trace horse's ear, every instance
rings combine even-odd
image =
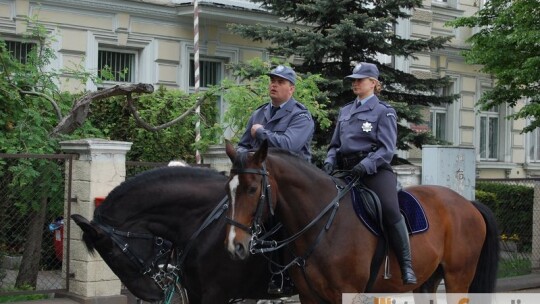
[[[253,158],[257,163],[261,164],[266,159],[268,151],[268,142],[265,138],[262,143],[258,150],[255,153],[253,157]]]
[[[236,157],[236,150],[230,141],[226,139],[225,141],[226,145],[225,146],[226,150],[226,154],[228,155],[231,160],[231,161],[235,162],[234,161]]]
[[[74,214],[70,216],[78,226],[82,229],[85,234],[92,239],[96,240],[100,237],[101,229],[98,228],[93,225],[87,219],[82,216],[77,214]]]

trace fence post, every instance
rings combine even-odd
[[[210,167],[218,171],[222,171],[228,174],[232,166],[232,163],[226,153],[224,145],[216,144],[218,145],[213,145],[209,146],[207,150],[203,155],[203,163],[210,165]]]
[[[73,161],[72,192],[72,197],[77,199],[71,202],[68,197],[65,204],[65,214],[69,216],[68,211],[68,203],[72,214],[79,214],[90,220],[93,216],[95,207],[94,198],[105,196],[115,187],[125,180],[126,173],[125,166],[125,156],[132,143],[97,139],[83,139],[79,140],[65,141],[60,143],[62,152],[80,155]],[[70,230],[65,234],[69,239],[69,259],[68,264],[70,268],[68,296],[82,303],[127,303],[127,297],[120,295],[121,283],[99,255],[91,256],[82,242],[82,231],[70,218]]]
[[[405,188],[411,186],[420,185],[421,176],[420,175],[421,169],[419,166],[411,165],[397,165],[392,167],[397,176],[398,182],[400,182],[401,186]]]
[[[535,182],[534,187],[533,215],[532,240],[531,264],[531,268],[533,272],[540,272],[540,182]]]

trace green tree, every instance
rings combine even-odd
[[[395,34],[395,28],[400,18],[406,19],[411,17],[407,12],[421,5],[421,0],[380,0],[357,1],[343,0],[339,1],[331,0],[308,1],[252,0],[284,20],[290,21],[279,26],[258,24],[250,25],[234,24],[230,26],[232,31],[255,41],[271,41],[269,51],[276,56],[288,57],[294,55],[303,59],[302,64],[295,67],[296,72],[321,74],[327,81],[324,87],[332,101],[333,116],[337,115],[337,108],[354,99],[348,84],[343,81],[343,77],[351,73],[353,62],[372,62],[379,66],[383,86],[382,99],[388,101],[396,108],[399,117],[415,124],[423,123],[420,108],[453,102],[457,96],[440,97],[433,93],[448,83],[448,79],[420,79],[411,74],[405,73],[377,61],[377,55],[399,56],[405,58],[415,58],[414,53],[430,51],[443,47],[450,37],[439,37],[428,39],[405,39]],[[400,149],[409,149],[411,144],[418,147],[425,143],[435,143],[429,133],[416,133],[407,127],[399,125],[398,144]],[[324,149],[331,138],[331,132],[323,132],[319,129],[316,133],[316,139]]]
[[[58,122],[59,116],[63,111],[67,111],[73,98],[70,94],[60,92],[56,84],[62,72],[45,69],[54,57],[46,31],[42,27],[31,24],[30,31],[26,37],[33,46],[26,58],[15,58],[4,41],[0,38],[0,112],[0,153],[53,153],[57,151],[59,137],[51,137],[51,131]],[[16,235],[25,239],[21,266],[16,279],[16,287],[35,286],[40,265],[43,228],[45,224],[47,211],[59,210],[57,203],[63,206],[63,201],[50,202],[59,193],[64,193],[62,178],[63,168],[53,161],[34,159],[22,160],[12,167],[0,160],[0,178],[6,187],[7,195],[1,207],[10,208],[10,215],[29,223],[26,230],[12,231],[10,238]],[[1,221],[14,220],[5,218],[6,213],[2,212]],[[20,190],[32,187],[33,191],[20,192]],[[80,73],[81,78],[85,77],[84,73]]]
[[[218,117],[215,97],[206,97],[208,101],[201,104],[201,142],[195,143],[195,124],[198,118],[189,111],[197,102],[197,96],[188,94],[179,90],[169,90],[164,87],[159,87],[154,93],[140,96],[136,100],[132,100],[132,104],[136,109],[131,109],[124,96],[111,98],[106,102],[92,103],[90,107],[91,113],[88,118],[92,125],[103,132],[104,137],[114,140],[127,141],[134,143],[127,155],[127,160],[138,161],[162,162],[174,159],[182,159],[190,164],[195,162],[195,153],[197,149],[204,151],[209,144],[215,143],[215,138],[209,132],[217,122]],[[173,123],[172,121],[187,113],[183,118]],[[132,114],[136,112],[137,118]]]
[[[469,39],[470,49],[463,52],[468,63],[482,65],[481,70],[496,77],[495,87],[481,96],[479,103],[483,109],[507,103],[510,107],[515,107],[519,99],[523,98],[529,102],[508,117],[515,119],[524,118],[532,118],[532,123],[522,130],[525,132],[531,131],[540,126],[540,6],[538,0],[487,0],[485,6],[473,16],[460,18],[447,24],[454,27],[464,27],[479,28],[478,32]]]
[[[277,64],[277,62],[265,62],[258,58],[246,62],[232,65],[233,75],[239,79],[241,84],[237,85],[231,80],[224,80],[222,86],[227,89],[223,92],[223,97],[227,101],[228,107],[224,117],[224,123],[221,128],[230,128],[234,132],[233,141],[238,139],[245,130],[246,123],[254,110],[261,105],[269,102],[268,87],[270,80],[266,74],[270,71],[272,66]],[[324,81],[320,74],[313,74],[309,73],[304,75],[297,75],[297,82],[295,86],[294,98],[304,104],[311,112],[315,120],[317,120],[322,129],[327,129],[330,125],[327,108],[329,101],[326,93],[321,91],[319,87]]]

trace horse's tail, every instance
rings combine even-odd
[[[469,293],[491,293],[495,291],[499,257],[499,231],[497,225],[496,219],[492,211],[484,204],[477,202],[472,202],[475,207],[479,210],[483,217],[486,225],[486,236],[478,263],[476,268],[476,272],[473,280],[469,288]]]

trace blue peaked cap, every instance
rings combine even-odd
[[[266,74],[269,76],[276,76],[282,78],[283,78],[289,81],[294,85],[295,85],[296,79],[296,74],[292,69],[292,68],[282,65],[278,65],[277,67],[273,69],[270,73]]]

